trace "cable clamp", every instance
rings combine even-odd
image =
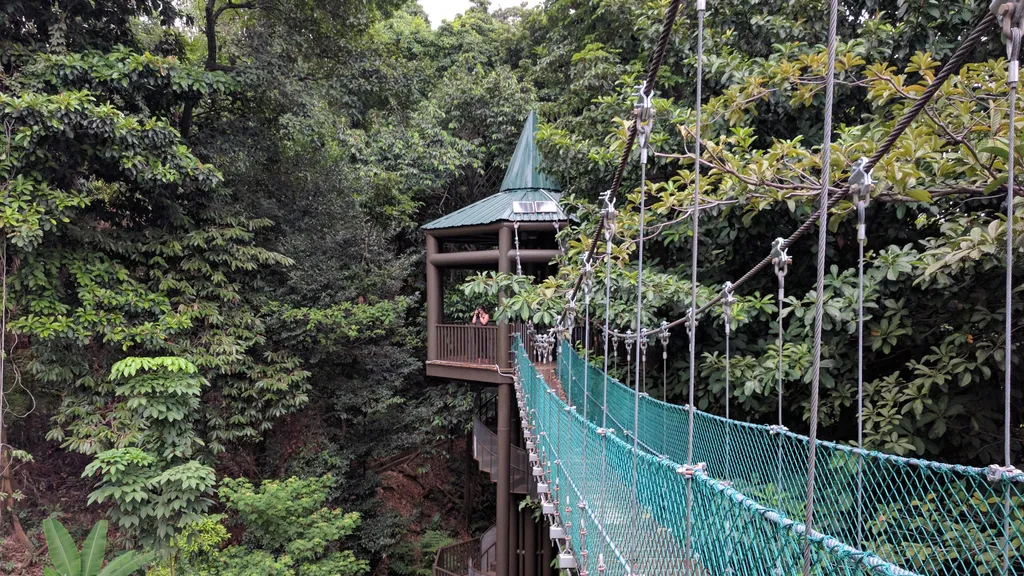
[[[792,263],[792,259],[788,254],[788,250],[785,246],[785,240],[781,237],[775,239],[772,244],[772,249],[770,255],[771,261],[774,266],[776,275],[781,279],[785,277],[788,272],[788,266]]]
[[[723,295],[722,304],[722,310],[725,326],[725,330],[727,334],[731,331],[731,321],[732,319],[734,306],[737,301],[733,294],[733,283],[728,281],[723,284],[722,295]]]
[[[988,482],[998,482],[1009,479],[1010,477],[1024,474],[1021,470],[1013,466],[1007,466],[991,465],[986,468]]]
[[[695,310],[692,306],[688,310],[684,320],[684,323],[686,327],[688,337],[692,339],[695,337],[695,330],[698,323],[696,317]]]
[[[874,188],[874,184],[871,175],[871,171],[865,169],[868,160],[862,157],[852,166],[848,182],[850,191],[853,201],[857,206],[858,222],[857,228],[858,234],[858,241],[862,243],[866,242],[865,209],[870,199],[871,194]]]
[[[610,241],[614,234],[617,215],[615,208],[615,199],[612,195],[612,191],[609,189],[602,193],[601,199],[604,203],[604,207],[601,212],[604,216],[604,228],[606,239],[608,242],[608,251],[610,251]]]
[[[706,463],[698,463],[691,465],[684,465],[680,466],[676,469],[676,473],[687,479],[691,479],[698,471],[702,472],[706,472]]]
[[[770,434],[778,434],[786,432],[790,432],[788,428],[782,425],[769,425],[768,428]]]
[[[660,342],[664,349],[664,353],[667,354],[667,347],[669,342],[670,334],[667,321],[663,321],[659,328],[659,332],[658,337]]]
[[[1012,36],[1012,30],[1020,21],[1024,13],[1018,10],[1018,3],[1012,0],[1003,1],[997,0],[993,0],[990,5],[990,10],[992,14],[996,16],[1002,31],[1004,42],[1010,43]]]
[[[636,132],[640,147],[640,160],[642,164],[647,164],[649,142],[653,127],[654,112],[653,101],[653,91],[651,95],[646,94],[647,90],[646,82],[637,88],[637,101],[634,107],[634,113],[636,125]]]

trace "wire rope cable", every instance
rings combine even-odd
[[[811,576],[811,535],[813,531],[814,511],[817,435],[819,413],[824,299],[824,279],[827,247],[831,149],[837,34],[838,0],[828,0],[828,10],[827,71],[826,69],[821,168],[821,188],[819,204],[818,240],[816,266],[816,285],[810,406],[805,524],[803,547],[803,576]]]
[[[1008,107],[1008,135],[1006,211],[1006,219],[1005,264],[1004,363],[1004,470],[1008,471],[1013,470],[1011,414],[1012,390],[1012,368],[1013,252],[1014,199],[1015,175],[1015,143],[1016,103],[1019,80],[1019,58],[1021,35],[1019,24],[1023,11],[1020,4],[1015,4],[1016,10],[1011,16],[1015,21],[1010,29],[1011,37],[1007,39],[1008,79],[1009,88]],[[1002,544],[1003,566],[1003,575],[1008,574],[1010,567],[1010,533],[1012,498],[1010,482],[1005,482],[1005,493],[1003,501]]]
[[[615,218],[614,201],[609,195],[605,200],[605,216],[602,218],[606,244],[605,306],[604,323],[604,335],[602,418],[600,433],[602,440],[602,464],[600,513],[602,525],[607,522],[605,511],[605,498],[607,471],[608,399],[609,356],[610,322],[610,301],[612,270],[612,245],[614,236]]]
[[[695,115],[695,155],[692,220],[691,259],[691,304],[689,310],[689,322],[687,326],[689,342],[689,371],[688,408],[689,412],[687,438],[687,466],[693,467],[694,421],[696,408],[695,395],[696,364],[697,298],[697,275],[699,236],[700,178],[702,98],[703,54],[704,20],[707,0],[697,0],[697,33]],[[687,576],[692,576],[693,554],[693,514],[692,473],[686,484],[686,530],[685,547]]]
[[[640,139],[640,192],[638,234],[637,302],[636,317],[637,336],[636,341],[636,363],[634,383],[633,459],[632,481],[634,498],[634,522],[639,523],[639,507],[638,482],[640,382],[642,375],[642,357],[645,337],[643,333],[643,283],[644,261],[644,233],[646,213],[646,175],[647,149],[653,121],[653,107],[651,103],[651,95],[647,93],[646,87],[642,87],[638,92],[637,112],[635,120],[636,132]],[[633,555],[634,571],[639,560],[635,546]],[[639,546],[639,538],[635,542]]]

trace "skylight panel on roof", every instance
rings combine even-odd
[[[525,214],[538,212],[535,204],[542,204],[539,202],[537,203],[529,201],[517,201],[512,204],[513,213],[520,214]]]
[[[535,211],[538,213],[556,213],[558,210],[557,203],[553,201],[538,201],[534,203]]]

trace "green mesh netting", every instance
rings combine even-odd
[[[808,438],[762,425],[731,421],[698,411],[694,415],[694,462],[706,463],[707,471],[688,483],[675,472],[680,462],[686,462],[689,415],[687,409],[640,395],[639,417],[636,494],[632,494],[634,392],[584,361],[566,341],[562,343],[556,372],[575,411],[569,411],[540,378],[521,346],[517,344],[517,366],[543,450],[548,451],[552,477],[560,484],[562,516],[572,518],[573,547],[579,546],[579,498],[586,498],[587,554],[593,570],[599,552],[610,569],[625,570],[624,561],[635,558],[638,574],[681,573],[685,557],[691,557],[710,574],[800,574],[803,525],[789,519],[804,517]],[[986,469],[927,462],[819,441],[813,558],[816,573],[948,574],[1002,574],[1005,504],[1009,500],[1009,574],[1024,575],[1024,560],[1020,555],[1024,525],[1024,474],[990,483]],[[685,554],[687,488],[692,491],[692,555]],[[603,436],[597,432],[605,418],[614,435]],[[607,392],[607,414],[601,409]]]

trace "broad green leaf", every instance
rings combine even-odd
[[[95,525],[84,542],[81,552],[81,576],[96,576],[100,572],[106,547],[106,543],[108,524],[106,520],[100,520]]]
[[[43,521],[44,534],[50,557],[56,571],[62,576],[80,576],[81,572],[80,557],[79,552],[73,540],[68,532],[60,522],[53,518],[49,518]]]
[[[1008,160],[1008,149],[1004,146],[994,145],[990,145],[980,148],[977,152],[982,153],[996,155],[1004,160]]]
[[[44,573],[43,571],[44,576],[60,576],[60,574],[52,568],[48,566],[44,568]]]
[[[910,197],[920,202],[926,202],[930,203],[932,200],[932,196],[928,191],[921,189],[913,189],[905,191],[905,194]]]
[[[1008,180],[1008,176],[1004,174],[993,180],[988,184],[984,190],[984,194],[988,194],[994,191],[999,187],[1005,184]]]
[[[100,572],[98,576],[128,576],[143,567],[151,563],[157,554],[151,552],[139,555],[133,552],[128,552],[116,558],[112,561]]]

